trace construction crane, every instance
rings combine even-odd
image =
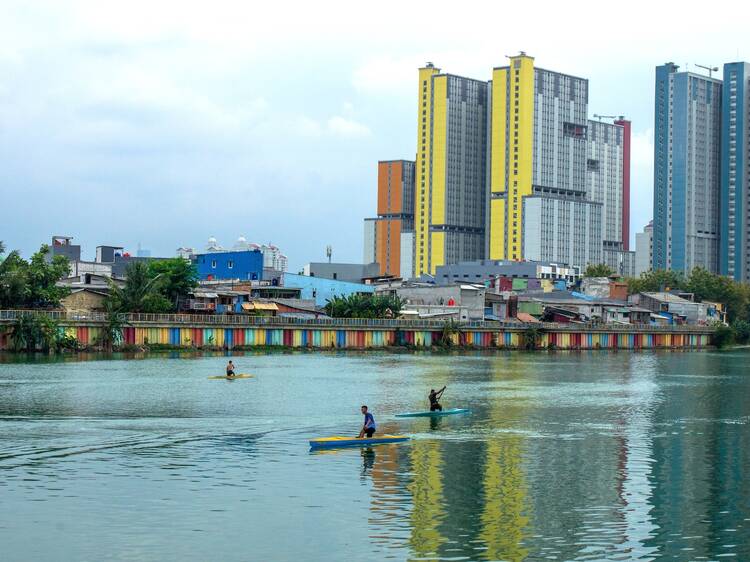
[[[701,68],[708,71],[710,79],[712,76],[712,72],[718,71],[720,69],[717,67],[713,67],[702,65],[695,63],[694,62],[694,66]]]
[[[616,115],[618,116],[612,115],[604,115],[594,114],[594,118],[596,118],[600,121],[603,119],[612,119],[623,120],[626,118],[622,115]]]

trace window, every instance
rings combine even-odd
[[[212,260],[211,263],[211,267],[215,269],[217,265],[217,264],[216,260]]]
[[[587,133],[587,126],[568,122],[564,122],[563,127],[563,131],[565,136],[571,137],[577,139],[586,139]]]
[[[233,260],[228,260],[227,267],[230,269],[232,269],[234,265],[234,264]]]

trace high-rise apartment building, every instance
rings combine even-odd
[[[588,127],[586,175],[588,198],[602,204],[603,242],[605,249],[629,250],[629,195],[630,121],[618,120],[613,123],[589,120]]]
[[[635,267],[635,257],[633,252],[629,252],[630,192],[630,146],[631,122],[621,117],[612,123],[592,120],[588,121],[587,140],[587,155],[586,172],[588,199],[602,204],[602,261],[621,275],[633,276]]]
[[[650,221],[644,228],[642,232],[635,234],[635,275],[639,276],[643,273],[651,270],[653,261],[653,221]]]
[[[722,133],[720,218],[721,229],[720,250],[720,273],[741,281],[750,281],[750,167],[748,163],[750,156],[750,94],[750,64],[742,62],[726,63],[723,70]]]
[[[414,230],[414,275],[434,274],[436,266],[482,258],[484,253],[485,190],[487,128],[487,82],[443,73],[429,63],[419,70],[417,150],[415,175]]]
[[[587,192],[588,82],[584,79],[535,67],[534,58],[522,53],[510,59],[510,65],[494,69],[490,89],[490,158],[488,175],[489,193],[489,226],[486,246],[489,259],[557,261],[577,266],[600,262],[602,258],[602,203],[590,199]]]
[[[411,271],[401,272],[402,234],[414,232],[414,172],[415,162],[406,160],[378,161],[377,219],[365,219],[365,263],[377,262],[380,266],[380,275],[392,275],[398,277],[402,275],[411,276]],[[412,253],[411,242],[403,250]]]
[[[719,272],[719,216],[722,86],[721,80],[688,72],[678,72],[678,65],[667,63],[656,68],[655,101],[654,186],[653,268],[679,270],[688,273],[698,265],[712,272]]]

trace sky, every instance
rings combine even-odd
[[[631,239],[651,218],[652,192],[654,67],[669,60],[695,71],[694,63],[720,67],[724,62],[750,59],[746,7],[740,2],[713,2],[697,11],[684,2],[538,2],[522,4],[512,13],[501,2],[298,2],[82,1],[59,2],[0,0],[0,240],[27,256],[54,235],[68,235],[83,246],[83,259],[93,259],[96,245],[118,245],[134,252],[139,244],[157,256],[173,256],[180,245],[203,249],[210,235],[228,247],[240,236],[259,243],[273,242],[288,255],[292,271],[311,261],[324,261],[326,245],[332,245],[334,261],[362,262],[363,218],[375,215],[377,160],[415,157],[416,143],[417,69],[429,60],[448,73],[489,80],[492,68],[506,64],[506,56],[525,50],[540,67],[589,78],[589,114],[626,115],[633,123]]]

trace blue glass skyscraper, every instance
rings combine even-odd
[[[720,272],[737,280],[750,281],[750,234],[748,230],[750,207],[750,188],[748,163],[750,144],[750,122],[748,118],[748,110],[750,106],[750,64],[742,62],[724,64],[724,91],[722,109],[721,203],[720,216],[721,232],[720,255]]]
[[[703,267],[713,272],[719,272],[719,219],[722,93],[722,81],[713,78],[688,72],[678,72],[678,66],[671,63],[656,67],[655,105],[654,184],[653,268],[679,270],[688,273],[695,267]]]

